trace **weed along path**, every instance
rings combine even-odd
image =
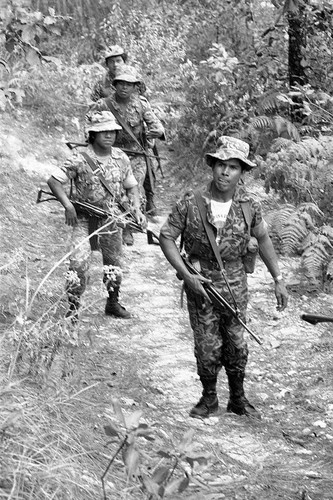
[[[61,346],[49,370],[43,364],[43,352],[39,357],[39,373],[28,373],[18,359],[10,378],[6,368],[16,341],[24,336],[24,345],[36,348],[41,338],[57,345],[58,333],[62,334],[65,303],[63,295],[65,263],[46,281],[36,297],[35,315],[25,326],[18,322],[1,324],[1,362],[0,411],[0,494],[1,498],[15,500],[33,498],[37,500],[153,500],[162,498],[196,500],[333,500],[333,336],[329,324],[309,325],[299,319],[302,312],[328,313],[332,308],[330,295],[294,291],[299,262],[291,258],[281,258],[281,266],[290,290],[290,306],[281,314],[276,313],[272,281],[259,258],[254,274],[249,277],[250,297],[248,318],[250,327],[263,341],[263,346],[248,338],[250,351],[246,382],[247,395],[263,416],[261,422],[225,413],[228,395],[226,376],[221,372],[218,385],[221,414],[203,421],[190,418],[187,413],[200,397],[201,389],[197,374],[185,297],[181,308],[181,284],[157,245],[148,245],[144,234],[135,234],[135,246],[125,248],[121,301],[133,316],[128,321],[104,316],[105,294],[101,281],[102,269],[101,255],[95,251],[92,256],[91,281],[84,296],[82,313],[77,330],[73,331],[70,348]],[[25,267],[29,268],[29,286],[35,291],[43,278],[67,252],[67,234],[62,209],[55,203],[35,204],[35,189],[43,176],[26,143],[24,170],[1,172],[3,203],[7,207],[4,219],[5,238],[0,247],[9,254],[17,255],[15,263],[4,276],[7,289],[0,292],[15,306],[18,294],[25,298]],[[165,179],[159,179],[157,200],[161,214],[148,224],[157,234],[172,204],[184,187],[174,173],[179,171],[171,163],[165,166]],[[48,309],[47,321],[40,323],[38,317]],[[14,252],[22,247],[27,261]],[[260,187],[253,185],[259,196],[265,196]],[[7,163],[16,164],[18,159],[12,156]],[[8,134],[15,133],[8,125]]]

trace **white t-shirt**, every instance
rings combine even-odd
[[[212,222],[217,229],[217,235],[216,240],[217,244],[220,244],[221,230],[224,226],[230,209],[232,203],[232,199],[227,202],[222,202],[211,200]]]

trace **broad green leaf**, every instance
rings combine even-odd
[[[123,455],[125,465],[127,469],[128,476],[130,479],[133,475],[137,475],[137,473],[139,462],[139,458],[140,456],[137,450],[135,449],[134,444],[131,444],[125,451]]]
[[[206,465],[208,461],[207,458],[208,457],[200,456],[196,457],[190,456],[192,457],[187,456],[185,459],[191,466],[192,467],[194,466],[194,462],[198,462],[200,466],[201,465]]]
[[[40,57],[38,52],[31,47],[30,47],[26,49],[26,59],[28,63],[32,66],[36,66],[36,65],[40,64]]]
[[[162,450],[158,450],[157,453],[160,456],[164,458],[172,458],[172,455],[169,453]]]
[[[124,415],[121,408],[120,404],[118,400],[112,397],[111,402],[114,412],[121,423],[125,427],[126,427],[126,423]]]
[[[22,41],[28,43],[34,40],[34,38],[36,34],[36,30],[33,26],[29,25],[25,25],[22,30],[22,33],[21,37]]]
[[[180,492],[185,490],[189,483],[189,479],[187,477],[179,478],[174,480],[166,485],[165,490],[165,495],[169,495],[173,494],[177,492]]]
[[[109,437],[115,436],[119,437],[119,433],[115,425],[115,424],[112,423],[112,425],[109,424],[109,425],[104,426],[104,430],[107,436],[111,436]]]
[[[147,492],[154,495],[158,495],[159,485],[153,481],[150,477],[143,475],[142,477],[142,481],[145,488],[146,488]]]
[[[143,412],[141,410],[137,410],[132,413],[133,414],[127,415],[125,416],[126,428],[129,429],[133,429],[138,427],[140,419],[142,416]]]
[[[152,476],[152,480],[159,484],[163,483],[167,478],[170,472],[170,469],[167,467],[160,467],[156,469]]]

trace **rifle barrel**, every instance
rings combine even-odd
[[[321,322],[333,322],[333,317],[319,315],[313,314],[303,314],[300,316],[302,320],[306,321],[311,324],[315,324],[314,325]]]
[[[236,311],[222,295],[210,284],[203,284],[203,286],[207,292],[208,296],[212,301],[214,303],[219,307],[223,306],[228,309],[241,325],[252,337],[260,346],[263,343],[259,337],[255,334],[251,330],[242,320],[239,316],[238,311]],[[200,275],[199,271],[191,264],[185,259],[183,259],[184,262],[189,271],[193,274]]]

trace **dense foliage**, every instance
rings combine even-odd
[[[208,0],[181,0],[110,1],[13,0],[0,3],[0,16],[3,21],[0,67],[2,72],[0,91],[0,107],[23,105],[37,121],[49,127],[65,127],[68,133],[77,134],[90,97],[90,88],[103,71],[103,51],[109,44],[122,44],[129,53],[129,62],[140,68],[148,87],[148,93],[156,110],[167,124],[168,138],[186,165],[192,169],[220,134],[231,134],[246,138],[251,144],[253,154],[260,155],[268,167],[260,170],[267,189],[273,188],[286,200],[295,204],[311,199],[324,213],[324,218],[330,218],[330,193],[326,161],[332,157],[325,140],[319,156],[315,153],[310,159],[303,157],[290,160],[290,151],[303,151],[303,142],[315,137],[322,145],[321,136],[332,135],[333,98],[333,65],[331,55],[333,48],[333,25],[332,6],[330,0],[290,0],[215,2]]]

